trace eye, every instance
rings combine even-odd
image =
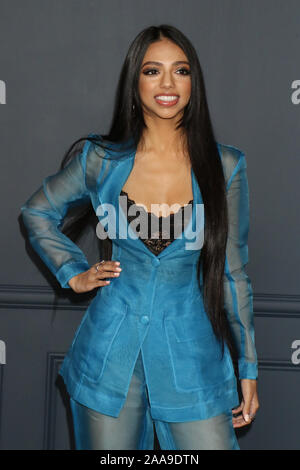
[[[177,70],[180,72],[185,72],[180,74],[184,75],[190,75],[190,73],[191,73],[189,69],[183,67],[183,68]]]
[[[157,72],[157,69],[147,69],[143,71],[143,74],[148,75],[153,75],[153,74],[149,72]]]

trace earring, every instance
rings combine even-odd
[[[135,105],[133,103],[132,108],[133,112],[135,109]]]

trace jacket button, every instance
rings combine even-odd
[[[159,266],[160,264],[160,260],[157,258],[153,258],[152,261],[152,265],[155,266]]]
[[[140,322],[141,320],[141,323],[145,324],[149,323],[149,317],[145,315],[146,316],[142,316]]]

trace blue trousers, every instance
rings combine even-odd
[[[100,413],[81,404],[70,397],[70,403],[72,411],[76,450],[154,450],[154,426],[161,450],[240,450],[232,423],[232,414],[231,410],[209,419],[184,422],[167,422],[153,419],[150,412],[150,408],[141,354],[140,352],[136,363],[125,403],[118,418]]]

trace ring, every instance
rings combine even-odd
[[[98,267],[106,261],[104,260],[103,260],[96,265],[96,270],[99,271]]]

